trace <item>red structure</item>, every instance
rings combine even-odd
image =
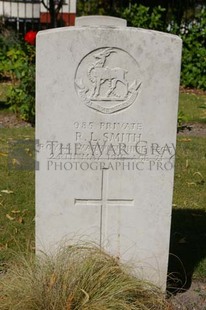
[[[64,25],[65,26],[74,26],[75,22],[76,13],[64,13],[60,12],[58,15],[58,21]],[[49,24],[51,21],[50,14],[47,12],[45,12],[40,14],[40,23],[46,25],[44,24]]]

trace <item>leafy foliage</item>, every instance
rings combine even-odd
[[[124,1],[124,4],[122,0],[92,0],[88,1],[82,0],[78,0],[77,3],[77,14],[78,16],[87,15],[108,15],[119,16],[124,7],[128,5],[127,1]]]
[[[5,28],[3,24],[0,19],[0,79],[10,78],[10,73],[9,71],[10,67],[8,61],[7,54],[10,50],[11,49],[16,48],[20,48],[20,42],[15,32],[11,30]]]
[[[153,8],[151,12],[150,9],[151,8],[140,5],[135,4],[130,8],[126,8],[123,13],[122,16],[124,18],[128,21],[128,24],[134,27],[140,27],[150,29],[163,30],[164,26],[163,27],[162,15],[165,10],[165,9],[160,7],[160,6]]]
[[[35,66],[34,62],[35,58],[35,49],[31,46],[27,44],[25,50],[12,49],[7,54],[9,60],[7,63],[10,67],[10,71],[12,75],[13,84],[10,87],[7,96],[7,102],[10,106],[13,111],[23,119],[30,122],[30,123],[34,124],[35,112]]]
[[[203,9],[199,15],[190,23],[186,26],[182,35],[180,34],[183,40],[182,68],[181,81],[182,85],[189,87],[198,88],[206,90],[206,30],[206,9]]]
[[[32,123],[34,123],[35,110],[34,112],[35,103],[35,48],[16,39],[13,32],[4,30],[0,35],[0,75],[1,79],[7,79],[11,80],[12,84],[9,88],[7,95],[7,103],[13,111],[23,119]]]

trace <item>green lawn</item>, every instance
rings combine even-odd
[[[186,122],[197,122],[206,123],[206,94],[205,96],[201,95],[198,96],[194,94],[180,93],[179,104],[179,111],[183,116],[183,121]]]
[[[202,209],[206,209],[206,144],[206,138],[198,137],[185,137],[179,136],[177,140],[176,162],[175,173],[174,200],[174,207],[183,208]]]
[[[13,151],[13,144],[16,141],[21,141],[25,142],[25,149],[27,150],[27,142],[34,138],[34,129],[30,128],[19,128],[17,129],[0,129],[0,262],[5,260],[11,256],[10,249],[18,250],[31,248],[33,246],[34,226],[34,171],[30,170],[19,170],[19,158],[15,158],[15,154]]]
[[[179,136],[177,140],[175,175],[173,202],[171,237],[171,246],[170,251],[172,254],[170,257],[170,271],[172,272],[179,273],[182,283],[190,281],[192,276],[199,278],[206,278],[206,137],[187,137]]]
[[[183,264],[187,274],[195,274],[196,277],[202,277],[206,278],[206,137],[190,137],[178,136],[176,157],[175,178],[172,221],[171,240],[171,247],[170,252],[175,255],[172,257],[178,256],[182,263],[177,258],[176,262],[180,269],[183,270],[182,264]],[[20,140],[28,156],[32,155],[33,150],[28,150],[27,141],[34,140],[34,128],[17,128],[11,129],[1,128],[0,131],[0,263],[5,263],[11,256],[11,250],[33,250],[34,246],[34,170],[30,169],[26,170],[18,170],[20,159],[13,150],[13,143]],[[189,122],[196,121],[201,122],[205,121],[205,96],[199,96],[184,94],[180,94],[180,109],[184,114]],[[170,261],[171,272],[173,272],[174,262]]]

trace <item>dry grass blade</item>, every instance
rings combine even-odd
[[[105,310],[109,309],[120,310],[165,310],[170,308],[164,298],[163,294],[155,287],[134,277],[128,272],[128,268],[119,264],[117,260],[107,254],[97,247],[86,244],[66,247],[60,249],[56,255],[50,256],[46,255],[36,258],[23,258],[10,268],[6,275],[2,277],[0,297],[0,310]]]

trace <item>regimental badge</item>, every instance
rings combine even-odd
[[[134,58],[122,49],[106,47],[95,50],[85,56],[80,62],[76,71],[75,78],[75,88],[83,103],[87,106],[100,112],[106,114],[111,114],[127,108],[133,104],[138,94],[142,84],[140,77],[139,65]]]

